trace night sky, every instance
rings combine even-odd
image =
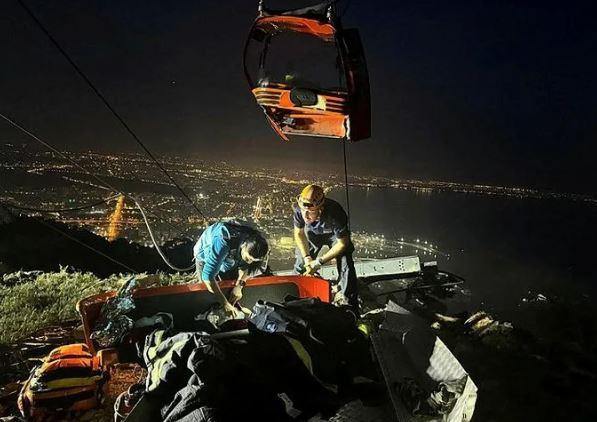
[[[373,117],[373,138],[349,146],[349,166],[353,173],[526,186],[597,194],[595,156],[597,148],[597,36],[594,7],[573,2],[471,1],[352,1],[343,25],[360,28],[370,70]],[[247,33],[256,14],[257,0],[196,1],[26,0],[29,6],[153,151],[191,154],[208,159],[227,159],[244,164],[338,171],[341,167],[341,142],[296,138],[289,145],[277,139],[250,94],[242,70],[242,51]],[[132,151],[140,150],[15,1],[0,1],[0,109],[45,139],[69,150]],[[0,141],[7,142],[26,139],[5,123],[0,123]]]

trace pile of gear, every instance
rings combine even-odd
[[[309,299],[291,299],[281,304],[257,303],[244,329],[208,334],[204,332],[178,332],[171,327],[157,328],[138,346],[139,354],[148,373],[144,386],[137,386],[124,398],[134,400],[135,391],[143,391],[142,397],[126,420],[203,421],[225,421],[237,418],[279,421],[305,420],[317,414],[327,417],[333,416],[341,405],[355,398],[379,397],[385,388],[379,381],[367,339],[356,327],[354,313],[309,297]],[[119,414],[125,414],[127,409],[119,409]]]
[[[123,342],[116,345],[122,360],[124,349],[134,346],[136,355],[127,357],[145,367],[148,375],[118,397],[114,406],[114,421],[226,421],[241,418],[268,421],[301,421],[316,417],[327,420],[357,401],[380,416],[376,420],[414,420],[421,417],[450,417],[444,420],[470,421],[476,396],[476,387],[452,355],[435,336],[418,334],[421,327],[404,308],[388,306],[358,320],[348,306],[338,307],[315,298],[287,298],[282,303],[258,301],[248,319],[222,321],[214,332],[176,330],[174,319],[168,313],[145,319],[141,326],[148,334],[141,337],[133,344]],[[24,417],[40,420],[47,416],[66,412],[71,415],[99,406],[105,397],[112,349],[102,349],[94,356],[85,344],[73,344],[54,349],[31,374],[19,395],[19,407]],[[121,321],[124,314],[116,312],[119,296],[103,304],[102,315],[111,314]],[[106,321],[100,315],[96,327],[111,339],[123,337],[125,332],[105,331]],[[128,297],[124,287],[120,299]],[[442,368],[451,368],[448,375]]]

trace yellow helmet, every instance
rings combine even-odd
[[[299,204],[303,208],[318,208],[322,206],[325,198],[325,196],[323,188],[317,185],[309,184],[302,191],[297,199]]]

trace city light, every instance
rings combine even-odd
[[[174,177],[184,181],[189,193],[199,200],[199,205],[211,219],[233,219],[255,223],[270,239],[275,239],[272,259],[293,260],[292,209],[299,187],[307,183],[320,183],[327,192],[342,191],[344,187],[343,176],[338,174],[319,176],[313,180],[306,180],[304,175],[294,170],[259,169],[251,170],[236,167],[226,162],[210,163],[186,157],[165,156],[161,159]],[[100,154],[92,152],[68,153],[97,176],[118,179],[118,184],[135,195],[143,207],[158,214],[163,218],[149,217],[158,241],[163,243],[178,236],[197,237],[204,221],[172,188],[159,169],[142,154]],[[0,199],[8,202],[25,204],[35,202],[41,208],[69,208],[99,201],[110,193],[72,165],[51,152],[29,150],[25,145],[0,145],[0,169],[60,180],[59,184],[33,188],[6,186],[0,193]],[[52,215],[56,220],[89,230],[99,235],[111,238],[122,237],[146,246],[151,244],[147,231],[137,209],[127,202],[116,208],[113,202],[77,212],[61,212]],[[532,198],[563,199],[589,202],[597,205],[596,199],[580,195],[549,193],[516,187],[491,186],[479,184],[469,185],[451,182],[406,180],[397,180],[379,177],[352,176],[351,186],[440,192],[445,191],[505,196],[514,195]],[[392,238],[384,233],[372,233],[353,231],[353,241],[357,246],[356,257],[378,258],[395,256],[397,251],[416,254],[419,250],[426,255],[451,257],[437,250],[436,244],[418,237],[413,241],[405,240],[404,236]]]

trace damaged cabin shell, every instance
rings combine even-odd
[[[205,324],[198,322],[194,317],[208,310],[218,302],[214,295],[208,292],[205,283],[192,283],[179,285],[169,286],[138,288],[131,293],[131,298],[135,301],[135,306],[128,315],[135,321],[145,317],[150,317],[158,313],[170,313],[176,323],[177,329],[191,331],[196,331],[200,328],[205,328]],[[258,300],[280,302],[288,295],[296,297],[318,297],[324,302],[330,302],[330,287],[328,282],[315,277],[294,275],[290,276],[271,276],[255,278],[243,290],[243,304],[251,309]],[[117,291],[112,291],[94,295],[77,302],[77,309],[81,315],[86,343],[92,352],[99,352],[102,348],[91,334],[101,317],[102,307],[112,298],[117,296]],[[118,347],[121,351],[134,343],[134,336],[132,331]],[[229,294],[235,282],[231,281],[220,282],[220,287],[225,295]]]
[[[266,10],[260,3],[259,14],[252,27],[244,50],[244,71],[253,94],[263,110],[270,124],[282,139],[289,140],[288,135],[298,135],[333,138],[354,141],[370,137],[370,98],[368,73],[359,34],[356,29],[343,29],[334,11],[334,1],[328,1],[312,7],[287,11]]]

